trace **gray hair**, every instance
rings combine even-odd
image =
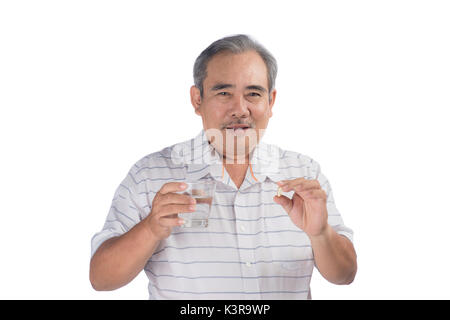
[[[236,54],[253,50],[258,53],[266,64],[269,94],[275,86],[275,82],[277,74],[277,64],[276,60],[268,50],[256,41],[247,35],[241,34],[236,35],[225,37],[214,42],[201,53],[197,58],[195,62],[193,71],[194,77],[194,85],[200,90],[200,94],[203,98],[203,82],[207,75],[207,64],[217,54],[225,51],[229,51]],[[269,102],[270,100],[270,95],[269,96]]]

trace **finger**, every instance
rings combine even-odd
[[[304,191],[307,190],[312,190],[312,189],[316,190],[320,190],[321,188],[321,186],[318,180],[305,180],[295,185],[293,185],[294,190],[298,192]]]
[[[292,186],[299,183],[302,180],[306,180],[303,178],[296,178],[298,179],[286,180],[282,180],[277,182],[278,186],[282,188],[282,190],[287,192],[292,190]]]
[[[183,213],[194,212],[195,210],[195,205],[175,204],[170,204],[162,206],[158,213],[159,217],[167,216],[173,214]]]
[[[166,194],[172,192],[179,192],[184,190],[187,188],[187,184],[182,182],[170,182],[165,184],[164,184],[159,191],[160,194]]]
[[[173,204],[195,204],[196,202],[195,198],[194,198],[187,194],[167,193],[168,194],[164,194],[160,195],[159,202],[160,205]]]
[[[181,218],[179,218],[177,214],[173,214],[175,215],[171,215],[163,217],[159,219],[159,224],[164,227],[173,227],[182,225],[185,221]]]
[[[282,196],[274,196],[273,198],[274,202],[282,206],[284,210],[288,213],[291,211],[293,204],[292,200],[285,196],[281,195]]]
[[[303,178],[296,180],[292,181],[290,185],[294,190],[299,191],[307,190],[312,189],[319,189],[322,187],[321,186],[318,180],[309,180]]]
[[[327,195],[325,191],[322,189],[312,189],[303,191],[299,192],[295,192],[297,193],[304,199],[327,199]]]
[[[288,180],[282,180],[279,185],[282,189],[282,190],[286,192],[294,190],[295,191],[302,191],[312,189],[317,189],[321,188],[321,186],[318,180],[308,180],[304,178],[296,178],[298,179]]]

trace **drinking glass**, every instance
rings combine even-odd
[[[210,214],[212,201],[213,199],[216,186],[216,181],[199,181],[197,182],[186,182],[187,186],[186,190],[179,193],[188,195],[196,199],[196,210],[193,212],[184,213],[180,213],[177,215],[185,221],[185,222],[181,227],[187,228],[196,227],[206,228],[208,225],[208,219]]]

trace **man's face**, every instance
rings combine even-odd
[[[267,66],[256,51],[248,51],[240,54],[235,54],[228,52],[219,53],[210,60],[207,66],[207,75],[203,84],[203,98],[201,98],[199,89],[194,86],[191,87],[191,101],[197,114],[201,116],[204,129],[209,139],[218,152],[228,159],[243,160],[250,153],[259,141],[268,124],[269,119],[272,115],[272,107],[275,101],[276,91],[268,92]],[[269,104],[269,93],[271,97]]]

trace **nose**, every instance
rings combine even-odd
[[[229,112],[231,116],[231,117],[238,118],[245,118],[249,116],[250,114],[245,98],[243,96],[239,96],[237,95],[233,100],[231,104]]]

